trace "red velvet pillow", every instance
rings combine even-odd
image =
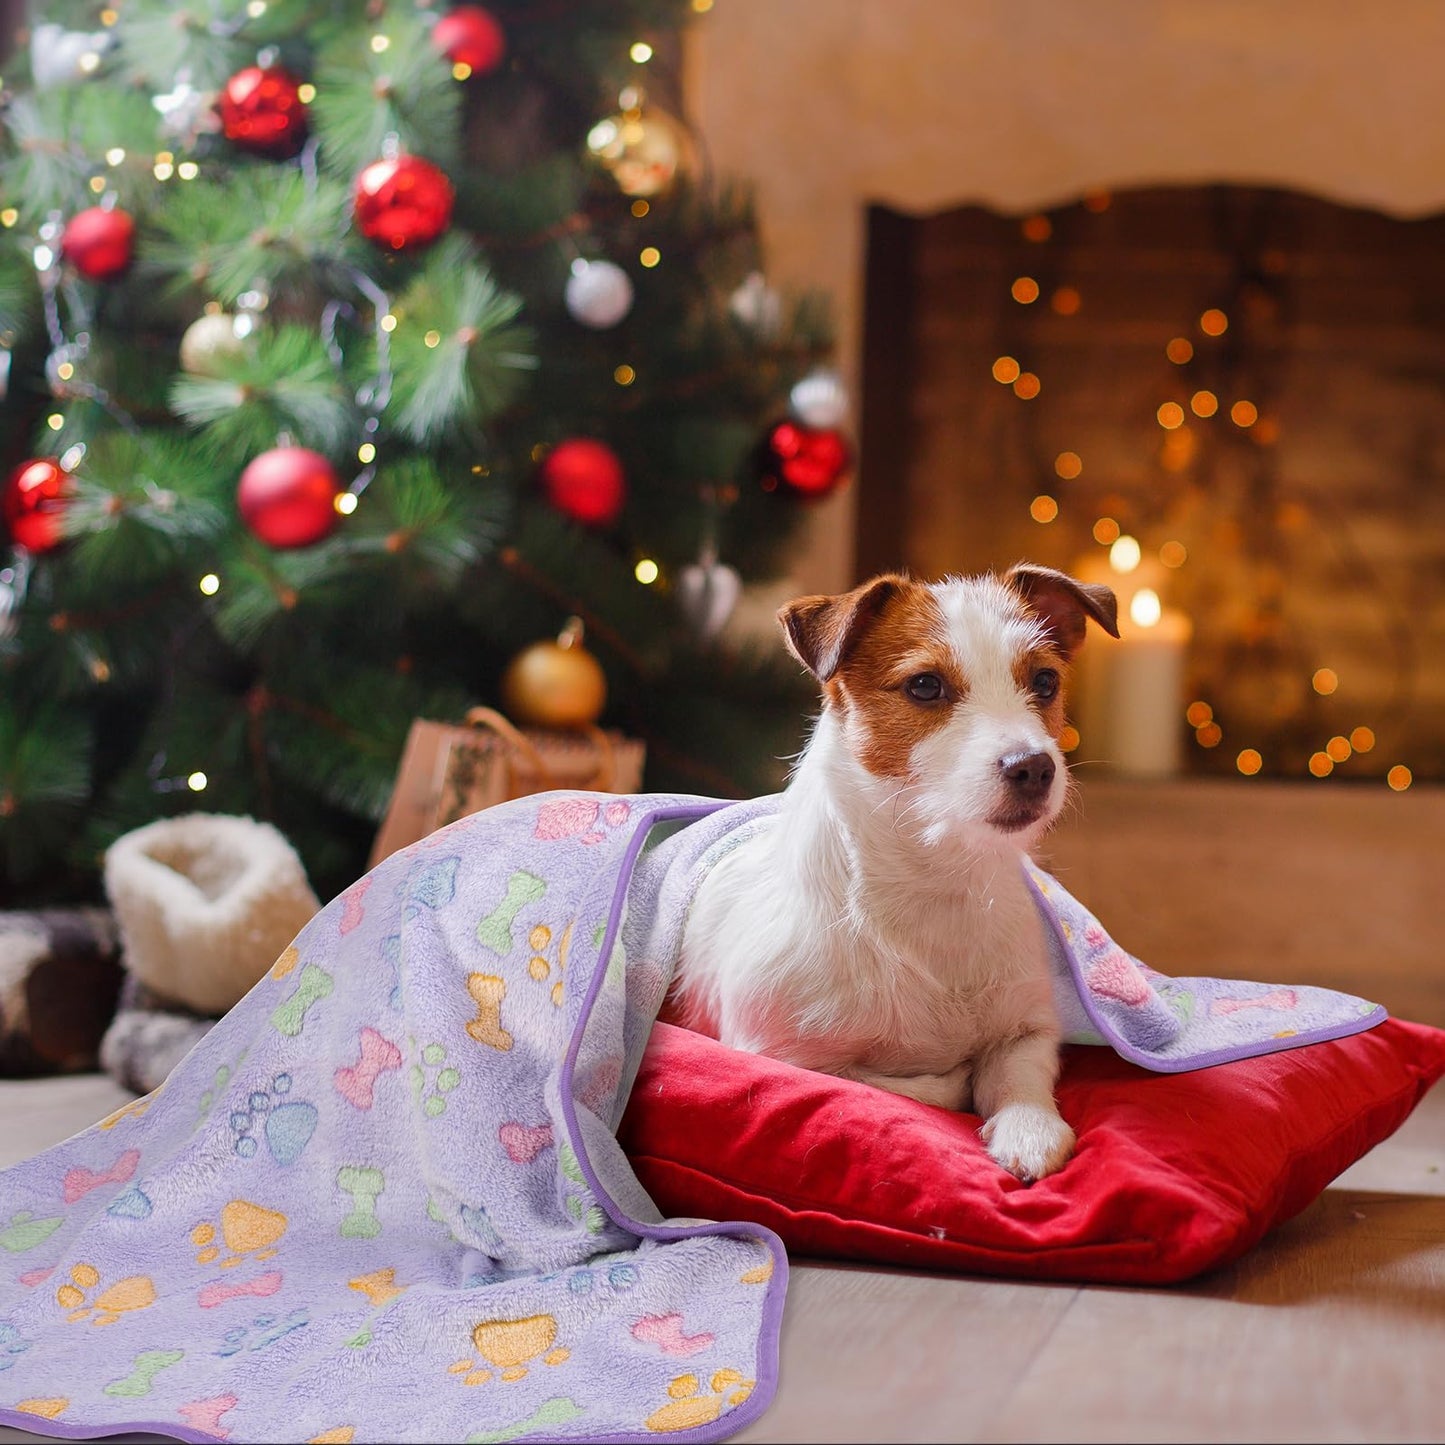
[[[1342,1171],[1400,1125],[1445,1068],[1445,1031],[1395,1019],[1354,1036],[1182,1074],[1151,1074],[1101,1047],[1067,1047],[1058,1093],[1061,1112],[1078,1133],[1077,1154],[1061,1172],[1027,1188],[990,1161],[977,1137],[978,1116],[953,1114],[862,1085],[727,1049],[711,1039],[660,1022],[653,1031],[619,1135],[642,1183],[666,1215],[761,1222],[799,1254],[1037,1279],[1133,1283],[1175,1282],[1239,1257],[1272,1226],[1298,1213]]]

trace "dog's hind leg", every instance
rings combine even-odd
[[[859,1065],[850,1065],[836,1071],[839,1076],[872,1085],[926,1104],[959,1112],[966,1111],[970,1104],[972,1064],[965,1062],[944,1073],[911,1075],[890,1075]]]

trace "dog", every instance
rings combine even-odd
[[[788,648],[822,685],[822,708],[773,817],[718,860],[701,883],[687,919],[670,1011],[681,1023],[734,1047],[886,1089],[930,1105],[983,1115],[982,1140],[994,1161],[1026,1183],[1041,1179],[1065,1165],[1076,1141],[1054,1102],[1059,1040],[1043,926],[1024,880],[1021,861],[1058,815],[1070,784],[1057,740],[1064,726],[1063,687],[1090,620],[1118,638],[1114,592],[1042,566],[1019,564],[1004,574],[923,583],[899,572],[881,575],[842,595],[800,597],[777,612]]]

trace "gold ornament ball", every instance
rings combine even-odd
[[[677,122],[665,113],[654,108],[644,113],[639,109],[624,111],[598,122],[588,134],[587,145],[592,154],[613,176],[619,187],[625,194],[636,197],[653,197],[669,186],[683,161],[684,145],[683,134]]]
[[[510,662],[501,680],[502,705],[508,716],[517,722],[545,728],[566,729],[594,724],[606,703],[606,683],[603,669],[594,656],[584,648],[576,634],[565,631],[557,641],[541,641],[527,647]]]
[[[191,375],[214,378],[222,375],[222,361],[240,356],[244,350],[244,341],[237,331],[237,317],[226,313],[204,313],[185,330],[180,343],[179,357],[182,370]]]

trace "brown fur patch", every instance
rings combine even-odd
[[[824,687],[828,704],[845,716],[862,764],[877,777],[907,777],[914,746],[948,723],[955,704],[967,694],[967,684],[954,655],[943,614],[928,587],[909,581],[898,588],[854,644],[846,660]],[[907,680],[925,672],[936,673],[945,683],[944,699],[931,703],[918,703],[902,691]]]

